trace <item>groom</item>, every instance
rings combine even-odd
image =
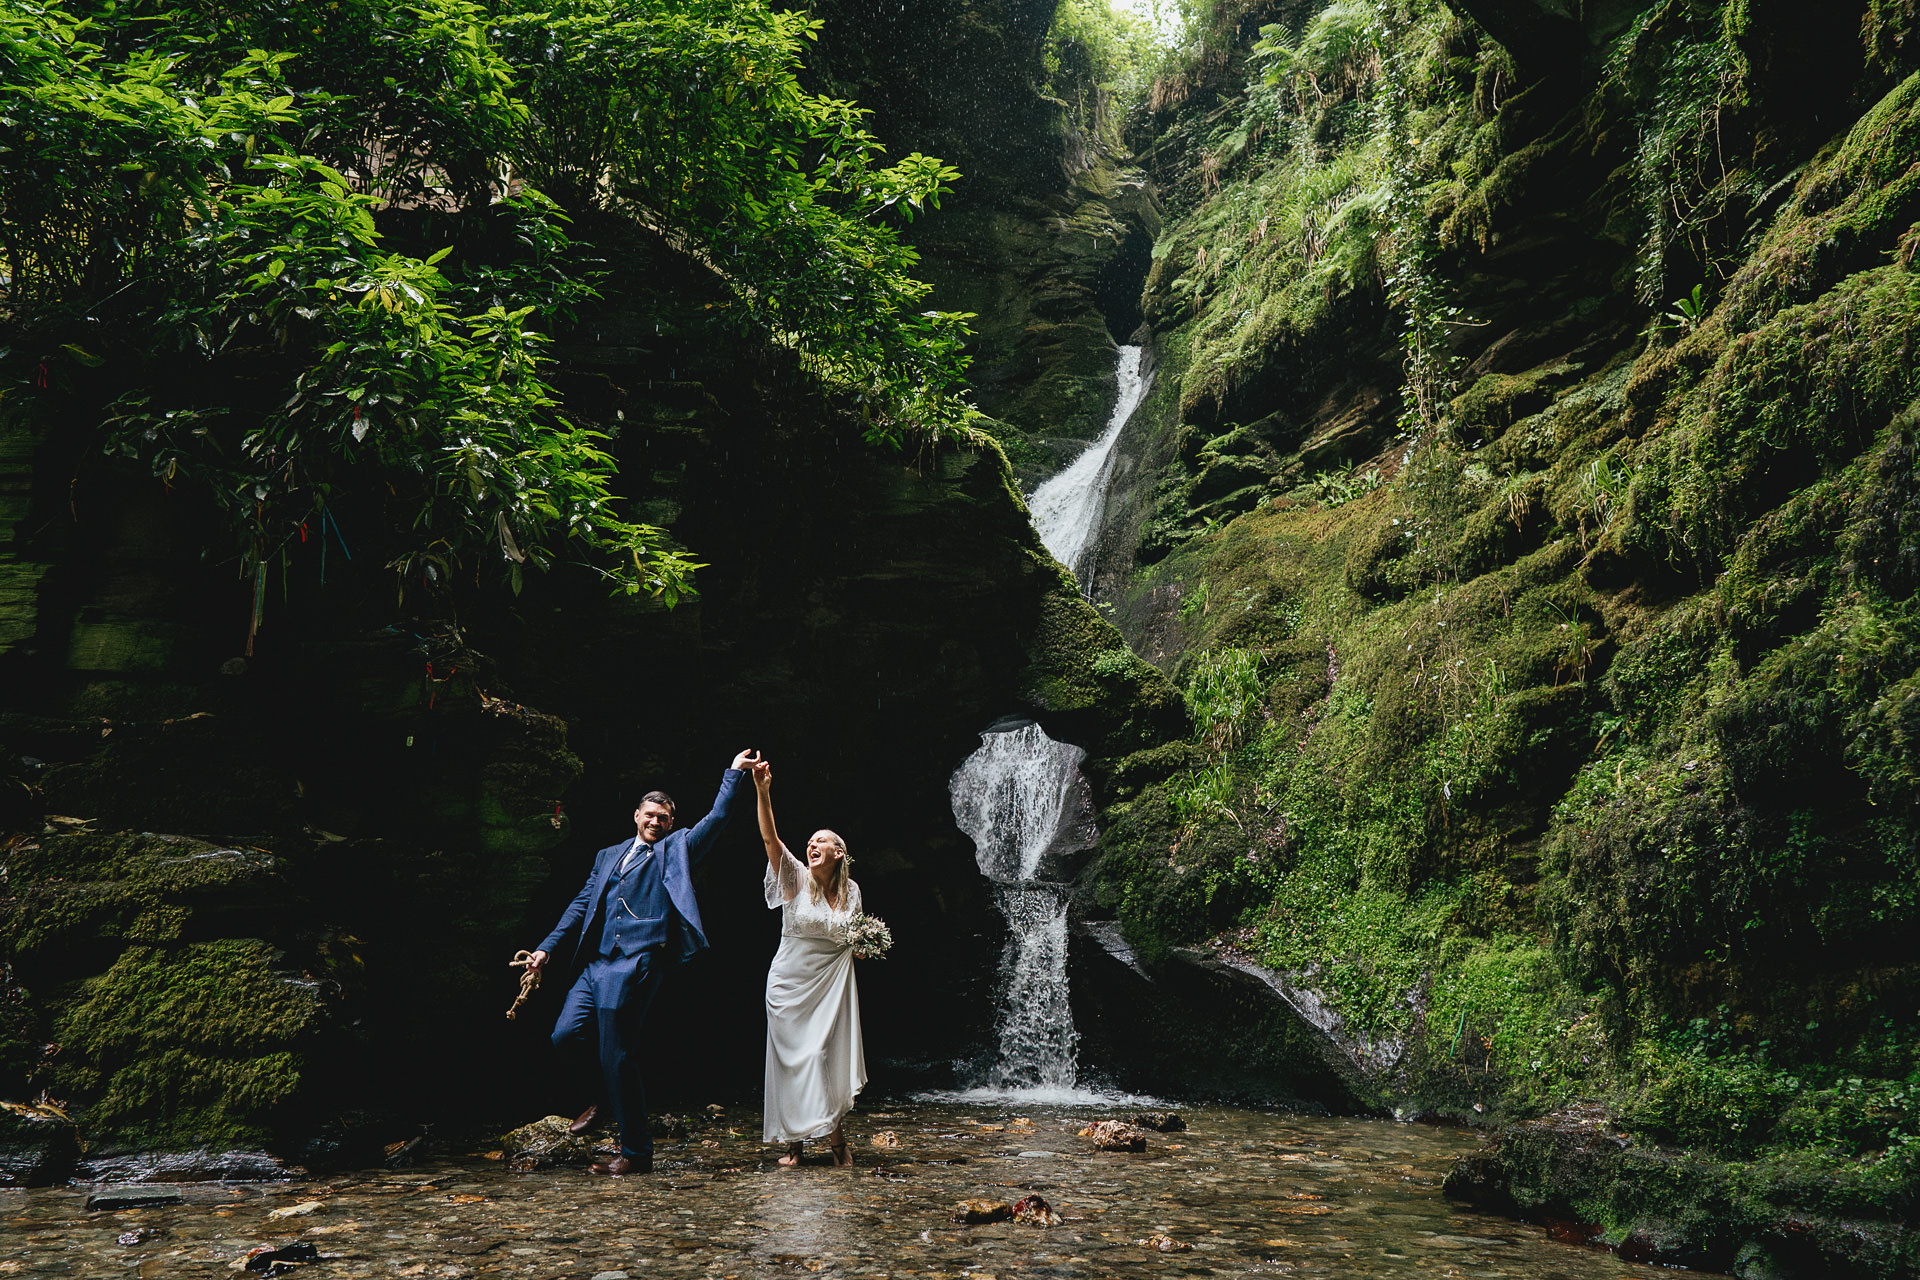
[[[616,1176],[652,1170],[652,1147],[638,1053],[646,1014],[667,968],[687,960],[708,946],[692,887],[690,869],[706,854],[745,793],[740,784],[758,755],[752,749],[738,754],[724,775],[711,811],[688,831],[676,831],[674,801],[663,792],[648,792],[634,813],[636,837],[599,850],[585,886],[532,957],[532,968],[539,969],[573,937],[570,959],[586,966],[567,994],[551,1042],[568,1059],[579,1060],[592,1042],[597,1048],[602,1078],[601,1092],[621,1133],[620,1154],[590,1166],[591,1172]],[[571,1124],[572,1133],[583,1133],[594,1123],[600,1109],[597,1102]]]

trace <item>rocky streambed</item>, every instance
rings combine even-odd
[[[1212,1107],[1183,1111],[1186,1130],[1148,1133],[1144,1152],[1099,1152],[1081,1132],[1094,1119],[1131,1110],[909,1101],[866,1108],[851,1121],[856,1167],[833,1168],[821,1150],[798,1169],[780,1169],[758,1137],[758,1113],[734,1109],[660,1146],[655,1174],[609,1182],[569,1165],[521,1173],[500,1150],[441,1155],[399,1170],[357,1171],[297,1183],[145,1185],[138,1192],[168,1202],[140,1206],[89,1186],[0,1191],[0,1274],[72,1277],[285,1275],[314,1280],[402,1276],[618,1280],[623,1277],[913,1276],[954,1278],[1221,1275],[1492,1277],[1561,1280],[1665,1274],[1604,1251],[1558,1242],[1545,1226],[1468,1212],[1440,1197],[1443,1175],[1478,1139],[1463,1131]],[[1052,1212],[972,1224],[957,1217],[968,1200],[980,1218],[1037,1195]]]

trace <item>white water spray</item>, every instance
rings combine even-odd
[[[976,861],[984,875],[999,884],[1033,881],[1047,852],[1064,836],[1072,838],[1064,829],[1085,814],[1084,784],[1077,769],[1085,750],[1050,739],[1037,724],[1029,723],[1012,731],[982,733],[982,746],[966,759],[952,777],[950,790],[956,825],[976,842]],[[1075,848],[1085,848],[1092,840],[1084,838]]]
[[[1088,554],[1099,530],[1114,464],[1114,449],[1121,432],[1144,397],[1150,381],[1141,374],[1142,347],[1121,346],[1117,370],[1120,392],[1104,434],[1067,466],[1036,488],[1028,503],[1035,527],[1048,551],[1079,579],[1083,592],[1089,587],[1093,569]]]

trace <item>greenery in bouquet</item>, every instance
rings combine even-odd
[[[846,940],[856,958],[865,959],[884,958],[894,942],[890,930],[882,919],[862,912],[854,915],[846,927]]]

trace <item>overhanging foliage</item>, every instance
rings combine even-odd
[[[50,417],[77,383],[121,387],[103,426],[108,448],[218,506],[244,567],[261,582],[280,552],[342,492],[380,493],[396,536],[395,569],[434,588],[490,562],[517,591],[524,570],[572,554],[627,589],[674,601],[691,590],[693,563],[654,528],[622,518],[604,434],[570,420],[543,371],[549,329],[594,295],[594,249],[565,230],[586,213],[650,235],[712,274],[748,328],[797,352],[805,369],[861,406],[869,438],[884,445],[964,433],[971,412],[961,396],[963,316],[916,310],[926,290],[888,220],[937,202],[957,172],[918,153],[886,168],[856,106],[806,93],[797,82],[798,51],[818,24],[752,0],[522,2],[353,0],[238,5],[110,1],[7,8],[0,16],[0,355],[10,406],[38,402]],[[433,213],[448,242],[426,257],[388,251],[379,221],[394,210]]]

